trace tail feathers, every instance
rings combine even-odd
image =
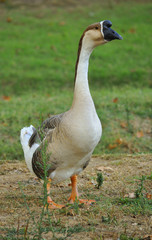
[[[24,153],[25,160],[27,164],[27,166],[31,172],[33,172],[32,163],[33,154],[39,146],[41,144],[36,142],[39,137],[38,138],[38,134],[35,128],[31,125],[30,127],[23,127],[25,128],[21,129],[20,138],[22,146]]]
[[[25,128],[21,129],[20,138],[22,146],[29,146],[31,148],[33,145],[34,144],[39,142],[40,144],[40,139],[36,129],[31,125],[30,127],[23,127]]]

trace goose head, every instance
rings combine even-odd
[[[88,47],[94,49],[92,48],[96,48],[95,47],[108,42],[116,39],[120,40],[123,38],[117,32],[112,29],[111,28],[112,24],[111,21],[107,20],[106,20],[96,23],[93,24],[87,27],[87,28],[84,32],[82,36],[83,40],[83,41],[87,47],[88,49]]]

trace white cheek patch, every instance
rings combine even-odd
[[[104,20],[100,22],[101,28],[101,32],[104,38],[103,27],[103,22],[106,20]]]

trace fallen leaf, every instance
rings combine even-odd
[[[9,96],[4,96],[6,95],[2,96],[2,99],[6,101],[10,101],[11,97]]]
[[[136,29],[134,28],[132,28],[128,30],[130,31],[128,32],[132,33],[136,33]]]
[[[98,171],[115,171],[110,167],[108,167],[100,166],[96,168]]]
[[[121,122],[120,125],[122,128],[126,128],[127,127],[127,123],[125,122]]]
[[[8,126],[8,124],[4,122],[2,122],[1,125],[6,126],[4,127]]]
[[[12,22],[12,20],[9,16],[6,20],[8,23]]]
[[[66,23],[63,21],[62,20],[59,24],[62,26],[64,26]]]
[[[140,132],[139,130],[136,134],[137,137],[140,138],[144,136],[142,129]]]
[[[53,44],[50,48],[54,51],[56,51],[57,50],[55,46]]]
[[[111,150],[117,147],[119,145],[115,144],[110,144],[109,143],[108,148]]]
[[[152,198],[152,194],[147,193],[146,196],[147,199],[151,200]]]
[[[119,144],[120,146],[123,142],[123,139],[122,138],[118,138],[118,140],[117,138],[115,142]]]
[[[118,101],[118,98],[114,98],[113,101],[115,103],[119,102]]]
[[[152,240],[152,235],[145,235],[143,238],[143,240]]]

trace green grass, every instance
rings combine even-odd
[[[91,8],[84,8],[74,10],[71,14],[63,9],[59,9],[54,13],[49,9],[38,10],[20,9],[4,9],[0,18],[1,22],[0,29],[1,33],[0,38],[0,51],[1,81],[3,94],[22,94],[28,91],[29,92],[37,91],[50,93],[55,88],[65,88],[73,86],[74,70],[78,42],[83,30],[91,23],[105,19],[110,19],[113,23],[113,27],[124,37],[123,41],[116,41],[101,47],[97,48],[94,52],[90,62],[90,80],[92,80],[92,87],[122,86],[126,85],[140,87],[151,86],[151,66],[152,62],[151,55],[152,48],[150,38],[151,15],[150,14],[151,4],[138,4],[132,3],[131,8],[129,3],[123,4],[114,4],[112,8],[105,7],[100,9],[98,5],[93,5],[93,13]],[[6,20],[9,16],[13,21],[9,23]]]
[[[133,199],[127,197],[123,198],[118,198],[120,199],[115,200],[115,202],[123,206],[122,209],[125,212],[129,212],[132,214],[137,215],[139,214],[146,215],[146,214],[150,216],[152,211],[152,199],[147,199],[149,198],[145,197],[146,195],[147,190],[145,187],[145,181],[151,181],[152,179],[152,174],[149,176],[143,176],[138,180],[140,180],[136,189],[134,193],[135,194],[135,198],[131,198]]]
[[[151,34],[150,29],[152,16],[150,12],[152,4],[124,3],[117,4],[113,2],[112,4],[98,4],[96,3],[91,6],[80,7],[69,10],[65,8],[59,8],[55,10],[51,10],[51,8],[14,8],[7,5],[1,5],[0,14],[0,82],[1,86],[0,91],[0,159],[23,159],[23,155],[19,140],[20,129],[31,124],[37,128],[46,117],[50,114],[56,114],[68,110],[72,102],[73,90],[74,69],[75,65],[78,41],[84,29],[90,24],[107,18],[113,22],[113,28],[123,36],[124,41],[114,41],[106,45],[97,48],[92,55],[90,61],[89,75],[91,92],[100,118],[103,126],[103,134],[102,139],[95,151],[96,154],[106,153],[145,152],[151,152],[152,148],[150,143],[151,137],[151,122],[150,118],[152,115],[151,107],[152,97],[150,87],[152,86],[151,75],[151,53],[152,49],[151,42]],[[143,131],[143,137],[137,138],[137,131]],[[3,100],[3,96],[10,96],[10,101]],[[122,121],[128,124],[124,129],[121,126]],[[121,144],[115,144],[119,138],[123,139]],[[109,150],[109,144],[118,146]],[[114,97],[119,99],[115,104],[113,101]],[[9,23],[5,20],[9,17],[12,21]]]

